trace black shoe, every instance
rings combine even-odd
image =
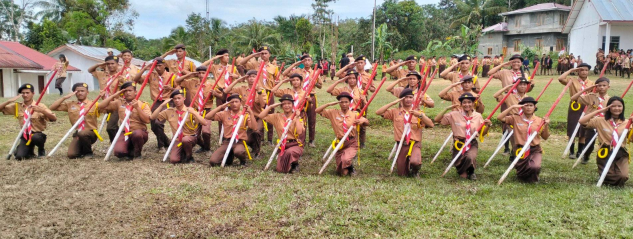
[[[208,149],[200,148],[194,152],[197,153],[205,153],[211,150]]]
[[[349,176],[352,177],[356,176],[357,174],[357,173],[354,167],[352,165],[349,169]]]
[[[298,163],[295,163],[291,164],[291,169],[289,171],[290,174],[293,174],[298,172],[299,170],[299,165]]]
[[[185,162],[186,163],[195,163],[195,158],[194,160],[193,156],[189,157]]]
[[[510,149],[509,148],[505,148],[503,154],[504,155],[510,155]]]
[[[365,144],[363,142],[361,145],[360,143],[360,148],[363,149],[365,148]]]
[[[46,155],[46,151],[45,148],[38,148],[38,158],[43,157],[47,156]]]
[[[477,180],[476,174],[474,173],[470,174],[469,174],[467,178],[470,180],[475,181]]]

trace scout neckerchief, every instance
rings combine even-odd
[[[127,141],[129,137],[130,133],[130,123],[131,113],[132,113],[128,106],[124,108],[126,108],[125,113],[127,116],[129,113],[130,117],[128,117],[127,121],[122,123],[125,125],[125,141]],[[125,103],[128,104],[128,102]]]
[[[523,116],[521,118],[524,122],[528,124],[527,127],[527,134],[526,143],[532,133],[531,125],[532,125],[535,120],[531,120],[527,119]],[[522,158],[525,158],[529,156],[530,152],[529,150],[526,150]],[[529,145],[525,145],[522,147],[529,147]]]
[[[201,91],[198,91],[197,104],[198,102],[198,112],[202,112],[202,111],[204,107],[204,94],[203,90],[199,90]],[[206,79],[200,79],[200,84],[204,84]]]
[[[186,123],[184,122],[183,122],[182,118],[184,113],[186,112],[184,111],[180,111],[176,109],[176,113],[178,114],[178,126],[179,128],[181,123]],[[182,142],[183,134],[182,129],[178,136],[177,137],[180,142]]]
[[[184,66],[186,61],[186,57],[183,57],[182,61],[178,60],[177,59],[177,63],[178,73],[177,74],[179,77],[183,75],[182,74],[181,72],[184,70]]]
[[[513,70],[511,70],[511,71],[513,75],[512,78],[513,76],[513,80],[512,82],[513,84],[516,83],[516,82],[522,75],[520,71],[520,70],[516,72]],[[516,88],[512,91],[512,93],[516,93],[518,92]]]
[[[307,89],[309,85],[310,81],[308,80],[309,78],[310,72],[307,70],[305,70],[306,73],[304,78],[304,82],[302,88],[303,91],[307,91]]]
[[[283,154],[285,150],[286,146],[287,139],[286,141],[287,136],[287,132],[286,135],[281,135],[284,137],[280,139],[281,144],[280,147],[280,155],[284,155]],[[282,118],[283,116],[284,122],[284,127],[282,128],[286,128],[291,122],[288,117],[286,117],[284,113],[281,113]],[[290,131],[289,127],[288,130],[289,131]]]
[[[523,96],[519,96],[518,93],[513,93],[519,102],[527,95],[524,94]],[[518,115],[521,116],[523,115],[523,110],[521,107],[518,112]]]
[[[360,89],[358,90],[363,90],[362,81],[362,76],[359,72],[357,79],[357,87]]]
[[[410,125],[410,121],[409,122],[411,116],[412,116],[409,111],[410,110],[406,110],[403,106],[404,115],[403,116],[405,124],[404,126],[405,130],[407,128],[406,125],[408,124]],[[405,139],[406,139],[406,143],[409,144],[410,140],[411,134],[410,126],[409,127],[409,129],[405,132],[402,133],[405,134],[406,134]]]
[[[77,103],[81,106],[80,107],[79,115],[83,115],[85,111],[85,106],[84,102],[79,102]],[[81,131],[85,129],[85,120],[82,120],[79,126],[78,125],[78,130]]]
[[[25,125],[26,123],[26,128],[24,132],[23,133],[23,137],[28,141],[32,140],[31,139],[32,133],[31,135],[32,128],[31,119],[30,121],[29,117],[31,114],[29,107],[23,107],[25,108],[23,116],[23,121]]]
[[[165,80],[161,75],[157,73],[157,74],[159,78],[159,83],[158,88],[160,93],[157,97],[157,101],[158,100],[162,101],[163,99],[162,94],[163,96],[163,91],[164,85],[169,83],[169,82],[173,76],[173,72],[166,80],[168,81],[166,83]]]
[[[350,85],[347,86],[350,94],[352,98],[352,101],[351,99],[349,109],[352,110],[356,107],[354,107],[356,103],[354,100],[355,97],[354,93],[354,89],[356,88],[352,88],[348,86]]]
[[[578,80],[581,84],[581,91],[584,91],[586,86],[587,81],[585,80],[580,79],[582,78],[578,78]],[[585,95],[586,93],[587,92],[583,92],[582,95]]]
[[[128,66],[125,66],[125,62],[124,61],[124,65],[123,67],[126,73],[125,77],[124,77],[126,81],[130,81],[130,71],[131,69],[128,64]],[[128,63],[129,65],[129,62]]]
[[[349,116],[347,114],[343,114],[342,110],[341,112],[342,122],[342,127],[344,132],[347,132],[349,128],[349,126],[347,124],[346,120]]]
[[[617,123],[613,120],[615,119],[610,119],[610,123],[613,128],[612,133],[612,138],[611,143],[612,147],[616,147],[618,140],[619,142],[619,137],[617,132],[618,126],[622,123],[618,124],[615,124]]]
[[[464,111],[462,114],[463,117],[466,122],[466,127],[465,142],[469,141],[470,137],[472,137],[471,128],[471,121],[473,118],[472,116],[468,117]],[[470,148],[470,144],[468,145],[464,145],[465,148],[463,152],[465,152],[469,150]]]
[[[235,114],[235,115],[229,117],[232,118],[233,122],[232,130],[231,133],[235,131],[236,127],[238,127],[237,123],[238,123],[239,114]],[[228,113],[231,115],[234,113],[230,112]],[[236,143],[238,140],[238,138],[236,138]],[[239,132],[239,127],[238,130]]]
[[[293,106],[295,107],[297,106],[299,102],[298,97],[299,99],[299,92],[295,90],[294,89],[293,87],[294,94],[293,97],[294,101]]]
[[[106,82],[105,96],[106,98],[110,96],[111,93],[115,93],[113,92],[111,92],[112,81],[115,80],[114,77],[116,74],[112,75],[111,75]],[[125,66],[124,69],[122,70],[125,70]]]
[[[605,100],[605,98],[600,96],[598,96],[599,101],[598,103],[597,110],[600,110],[604,108],[602,104]],[[603,117],[604,117],[604,112],[603,114],[602,112],[598,114],[598,116]]]
[[[224,66],[221,71],[225,71],[224,80],[225,84],[225,88],[229,86],[232,83],[231,80],[230,74],[233,73],[233,69],[226,69],[230,66],[226,65],[228,66]]]
[[[268,73],[267,69],[269,65],[270,64],[266,63],[264,69],[263,68],[264,72],[261,74],[263,78],[263,85],[266,86],[268,81]]]

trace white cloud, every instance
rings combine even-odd
[[[133,32],[137,35],[150,39],[163,37],[168,35],[172,29],[180,25],[185,25],[185,21],[188,15],[193,12],[206,16],[206,4],[205,0],[186,0],[176,1],[156,0],[152,1],[142,0],[131,0],[132,7],[139,13],[139,18],[136,20]],[[241,23],[254,18],[261,20],[271,21],[276,15],[286,16],[303,14],[308,15],[312,13],[312,9],[311,5],[314,1],[303,0],[208,0],[210,5],[210,17],[220,18],[230,25]],[[365,17],[372,15],[373,1],[369,0],[339,0],[329,5],[341,19]],[[440,0],[415,0],[420,4],[427,4],[438,3]],[[377,0],[379,6],[385,0]]]

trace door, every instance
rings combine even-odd
[[[44,76],[42,75],[38,75],[38,91],[41,92],[43,91],[45,85],[44,80]]]

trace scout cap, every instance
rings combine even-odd
[[[250,75],[248,76],[253,75],[257,75],[257,70],[251,70],[247,71],[246,75]]]
[[[130,81],[124,83],[120,86],[120,90],[122,90],[131,86],[135,88],[136,90],[136,84],[134,82]]]
[[[290,74],[290,78],[296,78],[294,77],[301,79],[299,80],[303,81],[303,78],[301,74],[295,73],[291,75]]]
[[[197,71],[205,71],[206,73],[207,67],[205,66],[199,66],[194,70]]]
[[[519,103],[521,105],[528,103],[533,103],[535,105],[539,102],[537,101],[532,97],[526,97],[522,99]]]
[[[417,60],[417,58],[413,55],[408,56],[405,60],[406,61],[413,60]]]
[[[524,77],[521,77],[518,79],[520,83],[525,83],[529,84],[531,83],[528,79]]]
[[[607,82],[609,85],[610,81],[608,78],[604,77],[602,77],[598,78],[595,82],[595,84],[598,84],[602,82]]]
[[[578,68],[583,67],[585,67],[589,70],[591,70],[591,66],[590,65],[586,63],[581,63],[583,64],[578,65]]]
[[[473,101],[477,98],[472,95],[473,94],[466,92],[468,93],[463,93],[458,99],[460,102],[461,104],[462,101],[467,99]]]
[[[458,62],[464,61],[466,60],[470,60],[471,58],[467,55],[466,54],[462,55],[462,56],[458,58]]]
[[[263,51],[264,50],[270,51],[269,47],[267,46],[263,46],[259,48],[258,51],[259,52]]]
[[[71,90],[74,92],[75,91],[77,87],[82,87],[86,88],[87,91],[88,89],[88,84],[84,83],[76,83],[72,86]]]
[[[516,59],[520,59],[520,61],[523,61],[524,59],[521,55],[517,54],[514,55],[509,58],[510,61]]]
[[[285,101],[289,101],[294,102],[294,99],[292,95],[288,94],[284,94],[279,100],[281,102]]]
[[[185,50],[186,48],[184,44],[178,44],[173,48],[176,49],[181,49]]]
[[[165,60],[161,57],[156,57],[155,59],[154,57],[154,62],[155,60],[157,64],[164,64],[165,62]]]
[[[413,96],[414,94],[413,95],[413,90],[409,88],[406,88],[402,90],[399,96],[399,98],[402,98],[409,95]]]
[[[34,86],[31,84],[28,83],[24,84],[18,88],[18,94],[21,93],[22,90],[27,89],[31,90],[31,92],[34,92]]]
[[[232,100],[235,99],[239,99],[241,102],[241,96],[239,94],[235,94],[235,93],[227,97],[227,102]]]
[[[351,70],[349,70],[346,74],[346,76],[348,76],[352,74],[355,74],[357,77],[359,73],[357,73],[359,72],[353,69]]]
[[[344,98],[348,98],[351,102],[353,99],[353,98],[350,94],[346,92],[344,92],[340,93],[337,97],[336,95],[336,99],[340,101],[340,99],[346,97]]]
[[[461,83],[468,82],[473,82],[473,76],[467,75],[468,76],[464,76],[460,81]]]
[[[116,56],[108,56],[103,60],[107,62],[108,61],[113,60],[118,63],[118,57]]]
[[[181,89],[176,89],[178,90],[174,90],[170,95],[170,98],[174,98],[176,95],[180,95],[179,94],[184,96],[184,91]]]
[[[365,59],[366,59],[364,55],[361,55],[354,60],[356,61],[365,61]]]
[[[415,75],[418,79],[419,80],[421,80],[422,76],[416,71],[410,71],[405,75],[408,77],[411,75]]]
[[[218,55],[223,55],[229,53],[228,49],[221,49],[215,54]]]

